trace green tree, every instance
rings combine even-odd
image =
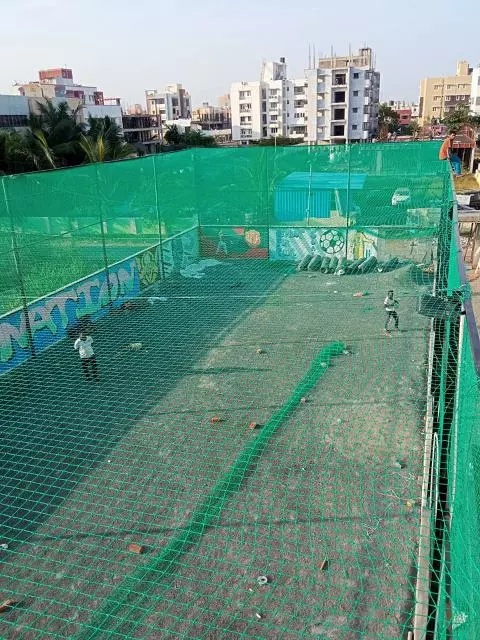
[[[448,112],[442,119],[442,123],[446,125],[449,130],[459,129],[463,125],[469,125],[475,128],[480,126],[480,117],[471,113],[469,105],[461,104],[452,111]]]
[[[189,129],[183,135],[183,142],[189,147],[216,147],[216,142],[214,136],[204,135],[201,131]]]
[[[379,123],[380,137],[384,137],[389,132],[395,132],[398,128],[399,117],[398,113],[385,103],[382,103],[379,108]]]
[[[25,135],[14,130],[7,130],[0,133],[0,175],[20,173],[36,170],[36,166],[32,152],[28,145]]]
[[[84,155],[79,144],[86,127],[78,122],[79,107],[72,111],[66,102],[62,102],[55,106],[52,101],[48,99],[44,102],[37,101],[38,115],[32,115],[29,119],[29,130],[26,135],[26,141],[38,170],[79,165],[84,161]]]
[[[181,144],[182,140],[182,135],[179,131],[177,125],[167,125],[167,129],[165,133],[164,138],[167,143],[172,145],[176,145]]]
[[[124,159],[133,156],[137,155],[135,150],[132,146],[125,142],[120,128],[116,122],[108,116],[104,118],[94,118],[89,115],[88,126],[88,131],[81,135],[79,144],[84,153],[84,160],[89,163],[100,162]]]

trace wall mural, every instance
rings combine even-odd
[[[229,258],[268,258],[268,238],[266,230],[253,227],[238,226],[236,227],[201,227],[200,231],[201,253],[202,257]]]
[[[28,306],[28,315],[35,349],[37,354],[64,338],[83,318],[95,321],[109,313],[109,295],[106,276],[104,272],[91,275]],[[159,279],[160,275],[159,260],[159,247],[154,247],[109,268],[110,292],[114,308],[119,307],[129,299],[138,295]],[[23,310],[17,310],[0,318],[0,374],[12,369],[31,357],[26,319]],[[198,259],[199,253],[198,230],[193,229],[171,240],[163,241],[163,252],[166,277],[175,271],[179,271]]]
[[[309,254],[316,254],[334,257],[356,259],[377,255],[377,244],[375,236],[367,232],[350,228],[348,232],[348,249],[347,245],[347,230],[343,228],[330,228],[318,227],[312,228],[292,227],[270,228],[269,258],[273,260],[288,260],[297,261]]]

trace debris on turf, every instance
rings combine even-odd
[[[256,351],[257,354],[265,354],[266,352],[265,350],[261,348],[257,348]]]
[[[329,563],[327,558],[325,558],[322,562],[319,567],[321,571],[327,570],[328,568]]]
[[[363,297],[369,294],[367,293],[369,292],[364,291],[366,292],[357,292],[353,294],[353,297]]]
[[[139,351],[143,349],[143,343],[139,342],[133,342],[135,343],[130,343],[127,345],[127,349],[134,351]]]
[[[407,500],[406,503],[406,508],[410,511],[412,510],[415,504],[415,502],[410,500]]]
[[[248,426],[248,428],[253,430],[258,428],[261,426],[256,422],[250,422]]]
[[[263,575],[258,577],[257,578],[257,583],[261,586],[265,585],[269,583],[269,580],[267,576]]]
[[[304,404],[308,403],[308,399],[306,397],[302,397],[300,400],[300,403]]]
[[[145,546],[137,544],[138,543],[130,543],[127,548],[130,552],[138,554],[143,554],[146,550]]]
[[[0,549],[4,550],[8,550],[9,547],[7,543],[3,543],[1,544],[0,545]]]
[[[254,615],[256,615],[257,619],[259,619],[259,620],[263,618],[263,615],[260,613],[258,612]]]
[[[19,601],[12,599],[7,599],[0,604],[0,613],[6,612],[10,610],[12,608],[19,604]]]
[[[211,422],[214,423],[218,423],[223,422],[223,420],[222,418],[218,416],[215,416],[211,418]]]

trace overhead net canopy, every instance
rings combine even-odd
[[[478,395],[474,332],[461,311],[470,298],[458,260],[457,224],[449,168],[439,158],[436,142],[328,147],[199,149],[114,163],[2,178],[0,209],[0,397],[2,498],[0,531],[0,637],[33,638],[371,639],[480,637],[479,452]],[[81,332],[92,339],[93,355],[76,342]]]

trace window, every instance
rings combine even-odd
[[[239,99],[242,100],[251,97],[251,91],[241,91],[239,94]]]
[[[263,127],[262,132],[263,137],[267,137],[268,133],[268,131],[266,127]]]
[[[270,120],[273,122],[277,122],[278,118],[278,116],[276,115],[271,115]]]
[[[303,94],[304,92],[304,87],[294,87],[294,93],[295,95],[299,94]]]
[[[433,106],[432,111],[435,112],[439,111],[439,108],[438,107],[434,107]]]
[[[355,91],[353,91],[353,95],[354,97],[358,97],[359,93],[359,91],[357,90]]]
[[[270,97],[274,97],[278,96],[279,91],[277,90],[279,89],[270,89],[270,94],[269,92]]]
[[[251,136],[252,134],[252,129],[250,128],[241,128],[240,132],[242,136]]]
[[[359,74],[360,73],[356,72],[354,73],[353,74],[353,78],[355,79],[359,79]]]
[[[276,127],[271,127],[271,133],[273,134],[277,134],[278,132],[278,128]]]
[[[267,124],[267,116],[268,115],[264,114],[262,116],[262,124]]]
[[[369,124],[370,123],[367,122],[363,123],[363,129],[364,131],[368,131],[369,129]]]
[[[352,130],[357,130],[358,128],[359,127],[355,124],[352,125]]]
[[[358,108],[356,107],[355,106],[352,110],[353,113],[358,113]]]
[[[455,85],[451,84],[447,84],[449,85],[446,85],[446,89],[449,90],[455,89]]]
[[[341,108],[335,108],[333,112],[333,119],[336,120],[341,120],[345,119],[345,109]]]
[[[434,96],[433,99],[434,101],[438,101],[442,98],[439,96]],[[449,96],[445,97],[445,100],[449,99],[448,98],[448,97]]]
[[[247,104],[240,105],[240,112],[247,112],[251,111],[251,103],[247,103]]]
[[[441,85],[440,84],[436,84],[435,86],[434,84],[434,90],[438,91],[439,90],[441,89]]]
[[[333,103],[344,103],[345,101],[345,91],[335,91],[333,95]]]
[[[333,136],[340,137],[344,136],[344,132],[345,130],[344,125],[334,125],[333,128]]]
[[[262,99],[266,99],[266,89],[262,89]]]
[[[278,102],[274,102],[276,103],[271,103],[270,108],[270,110],[276,110],[278,107]]]
[[[267,111],[267,104],[266,102],[262,102],[262,111],[265,112]]]

